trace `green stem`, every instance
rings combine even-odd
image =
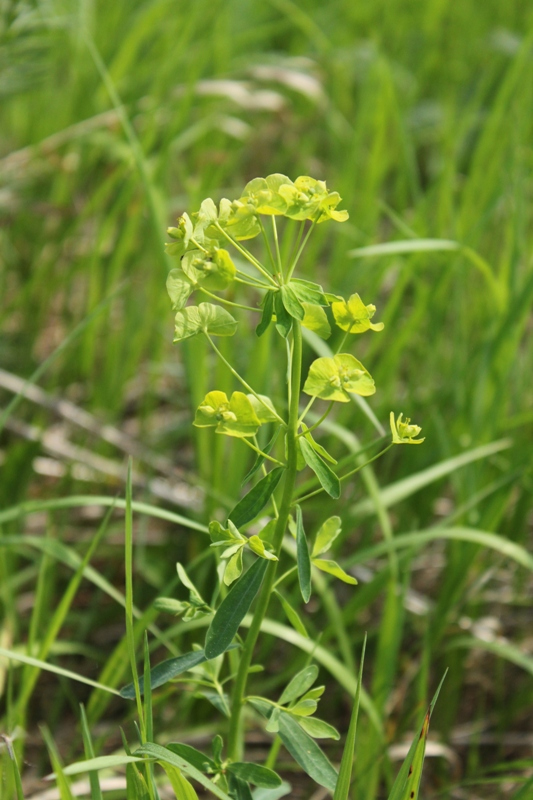
[[[344,475],[339,477],[340,482],[341,481],[345,480],[358,472],[365,467],[372,463],[387,452],[395,445],[392,441],[388,446],[373,457]],[[321,488],[302,496],[294,501],[293,505],[298,504],[319,494],[325,490]]]
[[[310,433],[320,426],[320,425],[327,417],[331,411],[333,407],[335,401],[331,401],[327,409],[317,421],[309,428],[307,430],[300,433],[297,435],[300,436],[307,434],[305,433]],[[306,412],[303,413],[305,414],[299,418],[299,425],[302,422]]]
[[[277,226],[275,216],[271,216],[272,221],[273,233],[274,238],[276,255],[277,263],[277,267],[279,275],[282,276],[282,266],[278,235],[277,230]]]
[[[205,330],[204,332],[206,337],[214,350],[230,371],[249,392],[254,395],[259,402],[272,413],[273,409],[263,400],[230,364],[215,344],[209,334]],[[276,417],[280,423],[284,426],[286,425],[285,421],[274,411]]]
[[[287,468],[284,475],[282,498],[272,543],[274,552],[279,558],[282,543],[289,517],[297,472],[297,431],[302,360],[302,340],[300,323],[295,320],[293,326],[293,341],[290,388],[289,415],[286,433],[287,453]],[[277,562],[270,562],[262,585],[251,625],[244,643],[232,693],[228,748],[228,757],[233,760],[240,760],[243,749],[243,735],[241,719],[241,712],[246,689],[247,678],[260,628],[268,607],[276,575]]]
[[[273,272],[276,272],[276,264],[271,248],[270,244],[264,225],[260,216],[259,215],[258,220],[261,228],[262,234],[268,254],[273,268]]]
[[[258,280],[239,269],[236,269],[236,274],[235,281],[244,285],[246,285],[256,289],[264,289],[270,292],[271,288],[270,285]]]
[[[247,249],[243,247],[222,228],[218,222],[214,224],[220,232],[243,256],[247,260],[274,286],[278,289],[278,285],[271,276],[260,263]]]
[[[260,309],[248,306],[231,301],[227,300],[212,293],[201,286],[198,286],[199,290],[208,296],[216,300],[221,303],[234,307],[255,312],[260,314]]]
[[[316,224],[316,221],[313,221],[303,241],[300,246],[288,272],[287,281],[289,281],[304,249]]]
[[[279,466],[285,467],[286,465],[275,458],[267,454],[254,445],[243,436],[242,441],[260,456],[270,461]]]

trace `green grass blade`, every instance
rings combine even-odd
[[[356,741],[357,726],[360,702],[363,670],[367,639],[365,634],[362,651],[356,690],[353,700],[353,704],[349,727],[343,751],[339,772],[339,776],[335,790],[333,800],[349,800],[349,795]]]
[[[84,676],[69,670],[61,668],[38,659],[4,648],[0,648],[0,656],[16,662],[29,665],[48,672],[85,684],[114,695],[121,696],[118,691],[105,685],[92,680]]]
[[[415,737],[394,783],[388,800],[418,800],[418,796],[426,747],[427,735],[433,710],[447,673],[445,673],[433,697],[422,724]]]
[[[214,795],[222,800],[232,800],[228,794],[221,789],[206,776],[184,759],[169,749],[153,743],[147,743],[137,750],[139,754],[155,760],[161,764],[169,764],[174,767],[176,767],[190,778],[195,780]]]
[[[391,484],[380,491],[382,505],[388,508],[406,499],[432,483],[444,477],[455,473],[460,468],[476,461],[485,459],[512,446],[512,441],[508,439],[503,439],[468,451],[452,458],[447,459],[397,482]],[[361,516],[375,513],[374,504],[370,497],[352,506],[351,513]]]
[[[126,634],[129,660],[132,673],[138,717],[141,727],[142,739],[145,740],[145,730],[143,710],[136,659],[133,613],[133,522],[132,499],[132,462],[130,457],[128,464],[128,471],[126,489],[125,541],[125,581],[126,585],[125,596],[125,606]]]
[[[11,740],[7,736],[2,734],[0,738],[4,742],[7,753],[7,757],[11,765],[16,794],[16,800],[24,800],[24,796],[21,777],[16,754],[13,748]]]
[[[81,727],[85,756],[87,760],[95,759],[95,754],[88,722],[86,715],[84,704],[80,704]],[[99,779],[97,772],[91,772],[89,778],[91,789],[91,800],[103,800]]]
[[[43,726],[41,732],[46,744],[50,757],[61,800],[74,800],[74,796],[71,791],[70,784],[62,766],[58,751],[52,738],[47,728]]]

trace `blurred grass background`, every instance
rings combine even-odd
[[[134,457],[136,498],[201,521],[236,497],[247,463],[239,446],[191,434],[191,407],[208,390],[232,385],[199,341],[172,349],[172,318],[165,290],[164,228],[207,196],[237,198],[246,180],[273,172],[320,177],[341,194],[350,222],[322,226],[307,255],[306,274],[345,296],[356,290],[386,324],[384,333],[357,339],[357,352],[379,386],[370,406],[385,428],[391,408],[423,425],[424,447],[397,448],[345,492],[339,512],[345,523],[338,558],[346,564],[358,562],[359,588],[335,599],[323,592],[305,621],[350,669],[366,629],[370,636],[365,683],[384,724],[381,740],[369,727],[362,745],[358,798],[381,797],[395,770],[394,752],[447,666],[451,669],[436,711],[426,797],[504,798],[533,767],[531,718],[533,655],[530,566],[510,560],[505,541],[531,549],[532,325],[533,11],[530,2],[381,0],[353,2],[210,0],[0,2],[0,24],[0,341],[1,440],[0,581],[2,646],[37,652],[48,630],[50,659],[117,686],[124,680],[122,610],[101,584],[81,582],[56,632],[46,627],[69,581],[76,554],[83,556],[101,521],[100,509],[75,497],[122,495],[126,454]],[[0,659],[4,730],[26,725],[35,750],[28,780],[44,768],[34,724],[45,719],[69,759],[80,756],[82,739],[71,734],[81,696],[107,744],[130,710],[51,677],[9,669]],[[174,562],[199,558],[197,581],[210,581],[199,535],[148,514],[137,519],[136,602],[155,621],[150,602],[173,578]],[[270,389],[274,340],[249,337],[224,343],[226,356],[237,360],[258,390]],[[221,725],[204,702],[186,694],[160,700],[160,734],[180,724],[203,732]],[[122,519],[117,512],[110,519],[92,562],[101,580],[123,587]],[[340,453],[376,436],[374,424],[352,405],[336,417],[328,445]],[[274,690],[294,668],[294,651],[281,649],[270,665],[267,683]],[[411,533],[399,550],[399,571],[372,544]],[[344,730],[347,712],[343,691],[330,687],[331,718]],[[361,250],[375,244],[410,241],[407,252]],[[309,510],[309,528],[331,511],[322,500]],[[459,243],[429,250],[420,238]],[[9,406],[32,374],[34,385]],[[181,648],[183,631],[170,644]]]

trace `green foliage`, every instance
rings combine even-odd
[[[522,638],[529,588],[531,349],[526,346],[532,299],[530,142],[532,133],[531,13],[528,4],[465,3],[385,4],[293,4],[199,3],[169,11],[159,0],[127,3],[10,5],[0,24],[1,161],[0,292],[2,311],[2,532],[0,550],[0,728],[12,737],[21,771],[34,757],[34,720],[48,718],[59,743],[80,699],[87,700],[90,729],[107,730],[106,703],[121,714],[112,692],[130,679],[123,629],[123,557],[115,544],[121,532],[123,500],[115,503],[107,531],[77,577],[103,509],[114,504],[126,447],[133,455],[134,520],[132,637],[137,652],[147,627],[154,663],[189,652],[225,595],[219,548],[209,549],[208,520],[221,520],[265,472],[288,462],[284,427],[270,421],[242,440],[187,426],[187,415],[213,390],[245,392],[199,333],[171,355],[168,305],[161,285],[170,268],[178,272],[176,311],[205,300],[223,305],[239,323],[238,336],[214,339],[227,361],[259,391],[270,395],[287,422],[286,360],[294,323],[274,285],[226,237],[246,246],[271,275],[279,270],[272,221],[278,224],[280,263],[290,270],[312,223],[282,217],[297,191],[294,175],[312,173],[340,191],[351,220],[315,226],[289,282],[304,315],[304,376],[313,358],[334,357],[340,341],[372,374],[378,391],[366,398],[350,393],[310,435],[339,464],[320,456],[342,480],[342,500],[334,504],[302,459],[296,495],[308,535],[333,513],[343,518],[342,533],[316,561],[332,561],[361,580],[356,590],[314,567],[312,604],[303,608],[297,577],[295,544],[286,536],[274,579],[281,604],[270,603],[252,663],[265,665],[265,693],[273,697],[315,645],[326,677],[353,691],[362,630],[369,630],[367,694],[363,691],[352,794],[370,799],[386,795],[392,772],[387,746],[410,727],[441,664],[454,667],[435,723],[441,741],[458,725],[486,718],[504,737],[527,725],[529,662]],[[241,653],[235,651],[177,676],[178,684],[153,690],[157,741],[169,731],[210,734],[228,724],[207,702],[216,665],[227,704]],[[355,292],[377,304],[386,331],[355,336],[336,325],[334,306]],[[397,406],[425,427],[426,446],[395,449],[373,464],[390,410]],[[454,747],[461,761],[461,784],[481,780],[494,752],[475,741]],[[247,541],[267,528],[271,543],[285,477],[243,535]],[[128,767],[128,797],[155,795],[142,767]],[[502,762],[497,780],[469,790],[488,799],[512,791]],[[0,785],[9,800],[15,792],[12,764],[0,740]],[[273,179],[247,193],[240,187],[269,164],[294,178]],[[187,208],[177,227],[175,255],[163,256],[164,226]],[[236,271],[233,281],[218,275],[217,253],[225,249]],[[348,719],[337,691],[328,699],[327,720]],[[203,603],[172,572],[177,559],[184,563]],[[309,301],[295,289],[301,277],[325,289]],[[434,759],[440,792],[454,779],[443,760]],[[327,408],[318,398],[299,429],[311,428]],[[261,219],[272,249],[249,207],[250,196],[267,211]],[[81,737],[71,737],[68,759],[81,758]],[[245,542],[243,569],[260,556]],[[267,326],[259,340],[253,334],[264,307]],[[287,343],[276,334],[275,296],[280,319]],[[248,685],[256,692],[264,677],[251,672]],[[516,762],[516,792],[527,767]],[[260,725],[244,705],[246,728]],[[96,738],[97,755],[114,745]],[[127,730],[133,706],[122,702]],[[400,686],[406,702],[392,703]],[[156,766],[156,782],[169,782]],[[340,746],[327,751],[339,762]]]

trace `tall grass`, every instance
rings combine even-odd
[[[36,4],[6,3],[0,9],[0,271],[1,367],[94,415],[91,430],[62,415],[61,407],[23,398],[6,413],[1,445],[0,640],[3,650],[67,669],[116,690],[127,678],[128,647],[135,638],[140,664],[144,629],[150,626],[152,650],[178,652],[188,647],[188,627],[162,615],[150,604],[155,596],[173,591],[175,560],[191,563],[197,585],[208,588],[212,569],[200,528],[209,517],[231,506],[250,462],[240,448],[189,434],[190,409],[211,387],[232,388],[231,377],[195,340],[181,362],[171,347],[171,318],[163,285],[167,267],[162,246],[165,226],[206,196],[232,196],[249,177],[276,171],[320,176],[340,192],[351,219],[333,238],[327,229],[317,236],[308,260],[309,275],[337,290],[375,299],[386,329],[357,352],[382,388],[370,405],[382,425],[393,407],[424,425],[425,447],[396,449],[345,491],[339,561],[353,565],[361,584],[349,598],[324,586],[316,609],[303,620],[311,638],[325,625],[322,665],[353,695],[356,654],[369,631],[358,740],[356,797],[379,797],[397,770],[389,748],[412,730],[445,668],[451,669],[434,714],[433,736],[451,749],[431,748],[427,795],[508,797],[512,780],[531,771],[530,752],[521,744],[533,695],[528,637],[531,566],[508,547],[531,549],[532,348],[528,346],[533,295],[532,245],[533,9],[518,0],[452,3],[269,1],[103,3],[42,0]],[[45,720],[53,735],[62,733],[62,719],[79,720],[78,701],[86,703],[88,726],[103,725],[92,743],[96,754],[118,747],[116,719],[133,731],[128,709],[101,688],[84,689],[0,655],[1,728],[13,737],[16,762],[2,749],[0,797],[14,797],[24,750],[46,772],[44,754],[16,734]],[[121,511],[103,519],[92,511],[85,495],[105,495],[105,504],[124,491],[125,459],[133,439],[137,446],[133,478],[137,503],[133,558],[135,602],[128,645],[121,627],[124,579]],[[220,724],[205,701],[184,693],[163,692],[153,695],[155,732],[181,729],[198,736]],[[287,678],[284,660],[305,663],[306,649],[278,607],[267,622],[278,641],[264,683],[273,690]],[[329,427],[328,449],[357,451],[379,435],[375,422],[350,403]],[[249,345],[236,353],[224,342],[232,361],[251,364],[253,385],[275,394],[268,367],[276,352],[268,335],[256,343],[250,327]],[[331,719],[348,723],[341,690],[330,692]],[[84,739],[79,731],[61,752],[62,760],[81,757]],[[1,373],[2,405],[7,409],[13,395]],[[129,437],[110,439],[103,426],[113,424]],[[380,250],[367,247],[396,240],[412,244]],[[317,524],[329,513],[323,499],[315,505]],[[94,551],[89,542],[99,528],[103,538]],[[164,522],[154,508],[158,502],[169,509]],[[437,248],[434,239],[458,244]],[[46,372],[35,372],[53,354]]]

